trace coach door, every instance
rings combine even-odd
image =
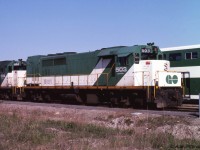
[[[186,99],[190,99],[191,97],[191,93],[190,78],[190,72],[182,72],[182,79],[183,93],[183,98]]]

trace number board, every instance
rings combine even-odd
[[[142,48],[141,51],[143,53],[151,53],[151,49],[147,48]]]
[[[115,73],[123,73],[127,72],[127,67],[116,67],[115,71],[117,72]]]

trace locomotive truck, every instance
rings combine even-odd
[[[151,42],[146,45],[122,46],[106,48],[89,52],[80,53],[72,52],[68,52],[53,54],[32,56],[28,57],[26,61],[19,60],[17,61],[4,61],[0,62],[0,73],[1,77],[0,81],[1,85],[0,90],[0,99],[13,99],[20,100],[29,99],[33,101],[52,101],[61,100],[64,102],[68,101],[86,104],[93,104],[106,103],[110,105],[130,106],[134,107],[139,106],[145,106],[149,104],[153,104],[158,108],[168,107],[181,105],[183,97],[182,96],[182,85],[181,72],[170,71],[170,62],[166,60],[163,60],[163,55],[158,46],[154,46]]]

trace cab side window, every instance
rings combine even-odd
[[[8,70],[9,73],[12,72],[12,66],[10,66],[9,65]]]
[[[139,53],[135,53],[134,56],[134,60],[135,64],[139,64]]]
[[[118,62],[119,66],[127,66],[128,64],[128,57],[118,57]]]

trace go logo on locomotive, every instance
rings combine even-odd
[[[168,75],[166,77],[166,82],[169,84],[177,84],[178,80],[178,79],[177,75],[172,75],[174,76]]]

